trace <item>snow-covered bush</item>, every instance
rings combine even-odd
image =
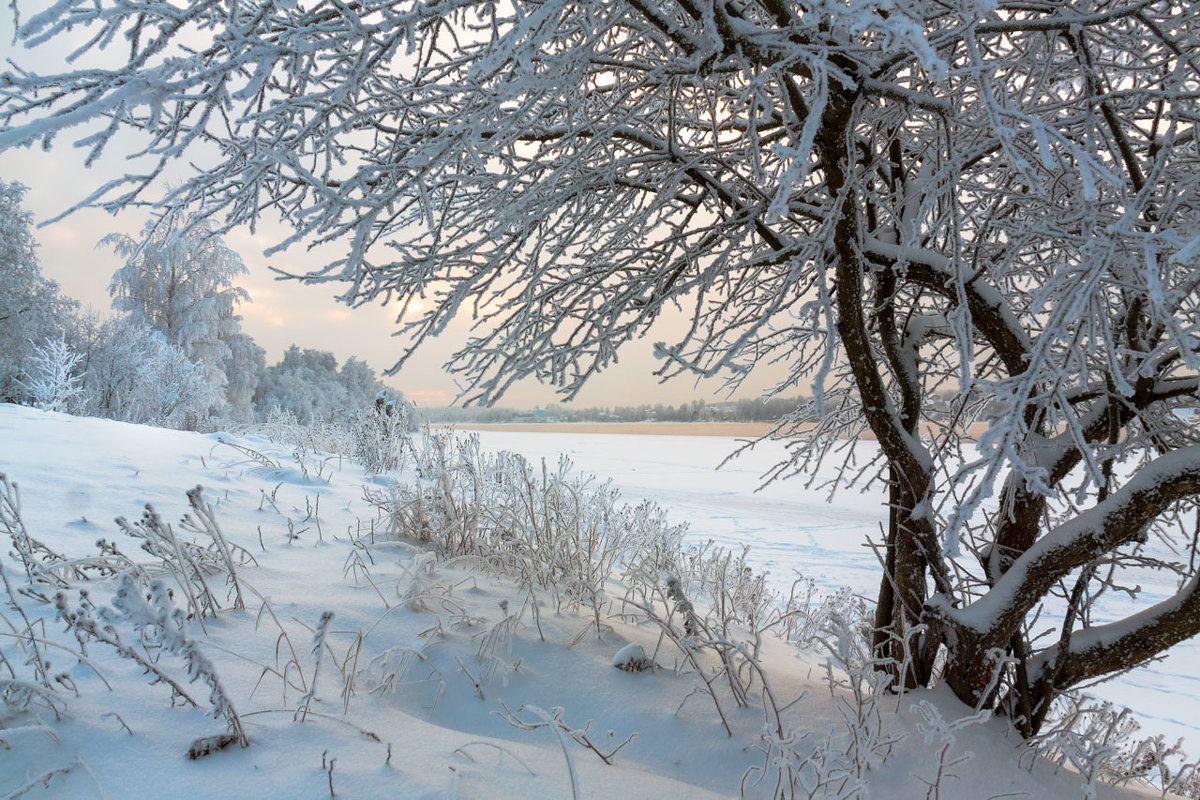
[[[620,505],[612,485],[573,473],[569,459],[562,457],[553,471],[544,462],[539,470],[514,452],[481,453],[477,436],[459,438],[448,432],[424,430],[415,445],[417,480],[367,495],[384,515],[386,534],[431,544],[442,557],[472,556],[522,583],[553,591],[558,606],[586,607],[596,612],[608,603],[607,582],[620,575],[625,582],[654,582],[670,554],[677,552],[686,526],[668,524],[661,510],[652,504]]]
[[[308,424],[302,424],[291,410],[275,406],[266,412],[265,419],[248,429],[254,433],[264,436],[272,441],[294,449],[302,449],[308,452],[318,452],[342,454],[354,453],[354,445],[351,433],[345,426],[331,420],[314,420]]]
[[[411,449],[411,432],[415,430],[414,411],[411,405],[405,402],[388,399],[385,392],[381,391],[376,397],[372,408],[356,412],[351,421],[351,431],[354,442],[354,456],[372,475],[395,470],[400,466],[406,451]]]
[[[297,416],[294,410],[276,405],[267,411],[262,421],[249,429],[291,449],[294,457],[306,474],[310,471],[307,464],[311,458],[320,454],[332,454],[353,458],[371,474],[380,474],[398,469],[413,450],[411,435],[416,426],[414,408],[402,399],[389,399],[387,392],[380,390],[370,406],[347,414],[343,408],[328,416],[314,416],[304,423]]]
[[[766,572],[754,570],[748,563],[749,546],[745,546],[736,554],[732,551],[717,547],[710,541],[701,545],[690,545],[682,549],[678,561],[678,572],[688,584],[690,594],[701,596],[717,615],[725,619],[736,620],[754,630],[767,620],[779,603],[777,592],[768,585]]]
[[[1082,777],[1081,796],[1089,800],[1098,796],[1098,785],[1102,783],[1121,785],[1132,782],[1156,786],[1162,794],[1190,798],[1200,798],[1200,764],[1188,760],[1181,747],[1182,740],[1170,747],[1162,735],[1138,738],[1140,727],[1132,711],[1081,693],[1068,693],[1059,698],[1038,735],[1029,741],[1030,753],[1038,753],[1056,764],[1067,764]]]

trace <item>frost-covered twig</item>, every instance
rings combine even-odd
[[[227,726],[226,734],[198,739],[189,754],[196,758],[230,743],[229,737],[243,747],[249,744],[240,720],[209,659],[186,634],[186,615],[172,604],[169,588],[162,579],[150,581],[148,596],[143,595],[143,588],[138,579],[130,573],[121,573],[112,605],[120,618],[130,623],[143,647],[156,646],[181,659],[188,679],[201,682],[208,688],[212,716],[223,719]],[[93,607],[84,596],[79,606],[71,608],[65,592],[58,592],[56,606],[62,619],[78,633],[112,646],[118,654],[133,661],[152,677],[152,683],[163,682],[171,688],[173,695],[193,706],[198,706],[178,682],[165,671],[156,660],[151,660],[138,649],[122,641],[115,626],[116,619],[110,609]]]
[[[234,554],[235,550],[241,555],[242,560],[257,564],[256,559],[248,551],[227,542],[216,520],[215,513],[210,503],[204,499],[202,486],[198,486],[186,492],[193,516],[185,515],[181,523],[183,527],[191,531],[208,533],[223,561],[235,593],[234,609],[245,609],[240,585],[237,574]]]
[[[172,526],[165,522],[151,504],[147,503],[141,519],[131,524],[123,515],[114,521],[124,532],[139,541],[143,550],[159,559],[186,596],[190,613],[203,625],[204,616],[215,616],[220,606],[207,584],[206,573],[220,571],[221,567],[205,549],[177,537]]]
[[[590,740],[589,733],[593,721],[589,721],[582,729],[572,728],[563,720],[564,708],[556,707],[547,711],[535,705],[529,704],[522,705],[514,712],[501,702],[502,710],[492,712],[509,724],[521,730],[530,731],[546,728],[551,730],[559,744],[566,760],[571,789],[573,798],[579,798],[579,783],[573,756],[567,742],[571,740],[593,752],[606,764],[611,765],[613,757],[636,737],[637,733],[631,734],[619,743],[603,749]],[[522,718],[524,711],[533,716],[533,720]],[[614,734],[610,731],[608,735],[611,741]]]
[[[325,643],[329,625],[334,615],[331,611],[324,611],[321,616],[312,637],[313,644],[312,651],[314,658],[314,663],[311,683],[308,691],[301,699],[301,704],[295,714],[301,723],[305,720],[316,691]]]
[[[491,684],[499,667],[511,665],[513,637],[520,623],[522,613],[510,614],[507,600],[500,600],[499,605],[503,615],[501,620],[475,636],[479,641],[475,658],[482,666],[483,682]],[[497,651],[504,654],[502,659]]]
[[[45,583],[61,588],[67,585],[64,577],[53,570],[67,559],[49,548],[29,534],[21,515],[21,505],[19,487],[4,474],[0,472],[0,525],[9,535],[30,584]]]
[[[279,472],[281,468],[280,464],[266,455],[247,446],[232,442],[222,437],[217,437],[218,444],[224,445],[236,450],[256,462],[260,465],[274,472]]]
[[[123,641],[105,609],[97,609],[84,594],[78,606],[72,607],[69,603],[66,592],[59,592],[54,599],[59,616],[82,643],[89,640],[100,642],[113,648],[117,654],[134,662],[151,678],[151,683],[165,683],[171,690],[173,703],[176,698],[193,707],[200,706],[180,684],[154,661],[148,658],[139,650]]]
[[[53,778],[59,775],[65,775],[70,773],[72,766],[52,769],[5,795],[4,800],[15,800],[26,795],[30,792],[40,787],[48,790],[51,782]]]
[[[926,796],[926,800],[940,800],[943,796],[942,780],[952,777],[960,777],[947,771],[953,767],[966,763],[974,758],[974,754],[968,750],[952,761],[947,761],[947,756],[955,742],[955,733],[963,728],[984,723],[992,717],[989,711],[982,711],[954,720],[946,720],[939,709],[927,700],[921,700],[910,707],[910,711],[919,713],[923,720],[917,724],[918,731],[923,735],[926,745],[937,745],[936,773],[930,778],[919,775],[914,776],[929,787]]]

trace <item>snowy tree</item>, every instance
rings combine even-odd
[[[416,347],[464,312],[477,316],[477,334],[449,363],[479,401],[494,401],[519,377],[536,376],[572,396],[630,340],[646,336],[667,309],[683,307],[692,319],[684,331],[663,330],[661,374],[725,375],[734,386],[759,364],[787,364],[780,392],[811,386],[815,401],[786,418],[796,457],[777,474],[803,471],[869,432],[880,456],[864,469],[848,457],[844,478],[883,479],[891,493],[875,634],[876,655],[908,686],[930,682],[939,649],[946,650],[945,680],[962,700],[1011,714],[1024,734],[1035,731],[1056,692],[1141,663],[1200,630],[1200,575],[1191,521],[1200,489],[1200,442],[1171,409],[1196,393],[1200,354],[1200,61],[1200,5],[1179,0],[711,0],[613,0],[573,3],[389,0],[192,5],[64,0],[23,24],[25,42],[52,44],[89,26],[91,48],[126,36],[131,52],[127,65],[41,75],[12,69],[0,79],[0,145],[49,144],[66,128],[95,119],[79,142],[100,153],[119,129],[142,133],[160,168],[204,140],[218,143],[221,157],[172,190],[169,204],[195,203],[230,226],[278,213],[296,228],[292,241],[345,241],[345,255],[308,279],[347,282],[347,303],[397,301]],[[1103,625],[1090,614],[1098,595],[1134,585],[1142,567],[1176,572],[1177,593]],[[141,196],[154,171],[105,185],[91,200],[115,208]],[[1030,625],[1049,601],[1062,613],[1055,631]],[[1147,550],[1151,537],[1180,555],[1163,559]]]
[[[28,398],[21,381],[35,354],[35,348],[46,344],[69,319],[74,305],[60,296],[58,285],[42,275],[35,251],[36,244],[32,232],[33,216],[21,206],[26,187],[20,184],[0,182],[0,402],[16,402]]]
[[[84,318],[76,337],[83,373],[84,414],[123,421],[181,429],[195,429],[208,415],[210,409],[222,400],[222,387],[212,382],[208,372],[202,365],[188,359],[182,349],[167,342],[162,333],[122,317],[101,322],[94,318]]]
[[[225,339],[230,352],[223,364],[223,371],[227,378],[226,395],[226,405],[222,414],[233,422],[248,423],[255,421],[253,397],[265,373],[265,351],[246,333],[238,333]]]
[[[34,406],[43,410],[67,413],[76,410],[83,393],[81,377],[77,370],[82,357],[74,351],[63,336],[41,343],[33,344],[31,356],[25,370],[27,377],[21,381]]]
[[[233,280],[247,271],[241,257],[227,246],[204,220],[177,213],[169,213],[149,223],[141,240],[114,233],[102,241],[128,260],[114,275],[110,287],[114,308],[128,313],[134,325],[142,325],[161,333],[167,342],[181,350],[188,360],[203,365],[210,383],[225,385],[231,380],[226,368],[251,369],[256,361],[252,350],[246,347],[235,307],[249,298],[245,290],[233,285]],[[247,396],[255,387],[241,385],[253,376],[245,371],[234,379],[239,413],[245,413]]]
[[[351,356],[339,369],[336,358],[332,353],[313,349],[301,349],[294,345],[286,351],[279,363],[266,368],[254,398],[258,416],[263,420],[274,407],[289,412],[302,424],[308,425],[315,421],[349,420],[355,412],[373,408],[376,397],[381,393],[390,394],[370,366]]]

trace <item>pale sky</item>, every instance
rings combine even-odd
[[[226,243],[241,255],[250,273],[239,282],[250,294],[251,302],[240,306],[244,330],[266,349],[268,363],[275,363],[289,345],[333,351],[340,362],[353,354],[381,372],[392,365],[402,352],[402,341],[392,336],[395,314],[380,306],[351,308],[334,300],[339,284],[307,286],[294,281],[277,281],[269,266],[300,273],[321,263],[303,250],[267,258],[262,252],[276,241],[265,225],[256,235],[240,228],[225,236]],[[103,313],[110,313],[109,280],[121,261],[110,249],[96,248],[100,239],[112,231],[138,237],[147,217],[144,210],[132,209],[114,217],[97,210],[80,211],[57,223],[34,229],[43,274],[59,282],[66,294]],[[0,153],[0,179],[27,184],[25,204],[39,223],[60,213],[116,174],[122,164],[116,153],[91,169],[84,167],[82,151],[71,148],[67,137],[60,136],[53,151],[17,150]],[[634,405],[644,403],[679,403],[701,398],[712,403],[727,399],[718,380],[699,383],[684,377],[661,385],[651,372],[660,364],[652,355],[652,341],[671,338],[669,328],[620,351],[620,363],[592,380],[574,403],[581,406]],[[465,339],[470,321],[465,319],[425,346],[398,374],[384,380],[423,406],[436,406],[449,404],[458,392],[455,383],[440,366]],[[552,389],[528,379],[507,392],[500,405],[523,408],[559,402]],[[766,375],[744,385],[737,397],[755,396],[771,381]]]

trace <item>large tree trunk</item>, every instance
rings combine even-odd
[[[1166,453],[1139,471],[1128,483],[1095,506],[1046,533],[1010,564],[983,596],[965,608],[953,608],[945,595],[934,596],[926,606],[927,616],[950,650],[944,679],[959,699],[977,708],[991,704],[998,689],[997,672],[1002,657],[1025,619],[1055,584],[1096,559],[1142,539],[1149,524],[1180,501],[1200,495],[1200,445]],[[1039,717],[1054,694],[1089,680],[1138,665],[1176,643],[1200,633],[1200,577],[1192,576],[1173,597],[1116,623],[1078,631],[1030,658],[1027,665],[1030,696],[1039,708],[1031,709]],[[1032,731],[1036,718],[1028,721]]]

